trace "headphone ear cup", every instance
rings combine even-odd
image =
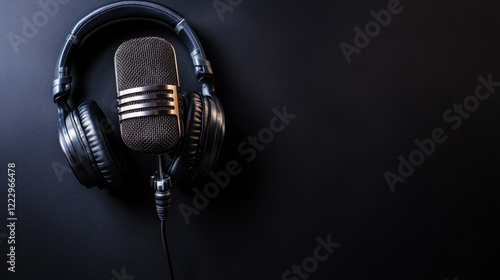
[[[79,105],[78,109],[72,112],[82,145],[83,144],[85,152],[95,174],[90,174],[92,184],[101,187],[107,187],[116,188],[122,185],[125,171],[125,166],[123,156],[118,148],[118,143],[114,137],[112,127],[102,111],[94,101],[88,101]]]
[[[199,168],[201,150],[202,132],[204,125],[203,101],[200,93],[194,92],[189,92],[184,94],[183,93],[184,109],[184,136],[179,150],[175,159],[171,166],[170,173],[172,180],[182,183],[188,183],[194,179]]]
[[[213,169],[216,163],[222,147],[225,131],[225,120],[222,106],[218,99],[214,96],[202,96],[204,103],[204,123],[202,143],[203,151],[200,157],[199,169],[198,171],[200,175],[205,176]]]

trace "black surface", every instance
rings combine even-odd
[[[196,30],[213,65],[218,93],[226,110],[227,139],[216,171],[224,170],[228,161],[237,160],[242,170],[199,215],[192,215],[188,226],[179,211],[179,204],[193,206],[193,187],[201,188],[212,179],[201,180],[194,186],[173,189],[174,208],[167,231],[176,279],[282,279],[285,272],[314,254],[318,237],[341,244],[307,279],[491,279],[498,275],[498,237],[500,165],[499,90],[486,100],[454,131],[442,114],[474,93],[480,75],[500,81],[500,51],[498,5],[495,1],[402,1],[403,12],[392,16],[391,23],[348,63],[338,45],[342,42],[353,44],[355,30],[373,19],[369,11],[387,8],[388,1],[227,1],[236,5],[220,20],[212,1],[160,1],[185,16]],[[57,138],[57,113],[50,94],[54,65],[66,35],[77,21],[92,10],[111,1],[69,1],[15,52],[9,41],[9,33],[21,34],[24,16],[29,19],[42,8],[34,1],[4,1],[0,10],[0,179],[2,224],[7,224],[7,163],[16,163],[16,273],[7,272],[8,241],[0,235],[0,279],[119,279],[122,272],[137,279],[168,279],[149,179],[155,163],[151,156],[126,152],[135,174],[123,191],[88,190],[80,186],[70,171],[57,176],[52,166],[67,166]],[[126,39],[149,35],[163,36],[176,46],[183,90],[198,90],[187,54],[176,37],[156,24],[143,22],[122,23],[105,27],[85,42],[74,68],[74,102],[95,99],[117,128],[113,55],[118,45]],[[406,158],[417,147],[413,141],[429,138],[435,128],[442,128],[448,137],[404,183],[397,183],[393,193],[383,176],[385,171],[397,172],[399,154]],[[253,158],[238,152],[238,146],[270,125],[274,108],[283,109],[298,116]],[[8,233],[5,226],[0,226],[0,234]]]

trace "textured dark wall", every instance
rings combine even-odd
[[[227,139],[215,173],[231,171],[227,185],[206,202],[194,195],[215,179],[205,178],[194,185],[174,188],[173,212],[168,224],[168,236],[176,279],[485,279],[498,275],[500,158],[499,107],[500,53],[498,6],[495,1],[300,1],[198,0],[194,1],[159,1],[184,15],[197,32],[213,64],[218,92],[226,111]],[[68,168],[58,142],[56,108],[50,97],[55,63],[64,38],[77,21],[92,10],[111,1],[60,1],[59,8],[45,11],[38,1],[4,1],[0,10],[0,201],[1,224],[7,224],[7,165],[12,161],[16,166],[16,273],[8,272],[9,228],[0,225],[0,273],[2,279],[166,279],[166,269],[148,176],[154,170],[153,157],[126,151],[135,176],[124,191],[88,190],[80,186]],[[105,27],[85,41],[74,66],[74,103],[94,98],[117,127],[113,55],[118,45],[126,39],[147,35],[163,36],[176,46],[183,90],[198,90],[186,51],[170,31],[148,22],[125,22]],[[40,27],[28,29],[35,19]]]

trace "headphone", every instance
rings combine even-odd
[[[140,1],[123,1],[104,6],[92,12],[79,21],[68,35],[58,59],[53,86],[53,99],[58,108],[58,122],[59,142],[73,172],[80,183],[88,188],[96,186],[100,188],[117,188],[123,184],[125,172],[125,161],[121,153],[118,140],[109,128],[109,124],[104,114],[95,101],[87,101],[79,104],[75,110],[68,105],[71,89],[71,68],[77,53],[80,43],[101,26],[125,19],[144,19],[157,21],[166,25],[177,33],[189,51],[194,67],[196,77],[201,84],[201,92],[188,92],[182,94],[183,103],[184,135],[176,151],[172,152],[172,156],[167,172],[175,182],[189,183],[198,175],[205,175],[214,167],[221,149],[225,131],[225,121],[222,105],[214,94],[214,79],[211,66],[195,33],[183,17],[176,12],[159,4]]]

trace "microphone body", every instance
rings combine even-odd
[[[162,38],[152,37],[145,37],[126,41],[120,45],[115,54],[115,64],[118,111],[121,135],[126,146],[136,151],[155,154],[164,154],[174,149],[182,136],[180,112],[179,107],[179,83],[175,51],[172,45]]]

